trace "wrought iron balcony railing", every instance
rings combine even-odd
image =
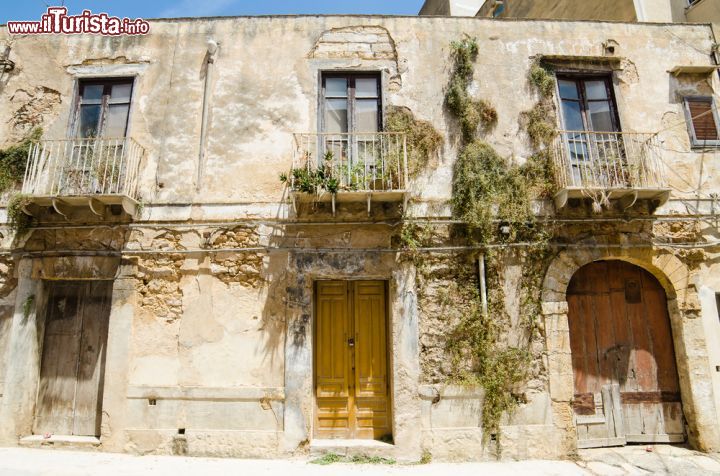
[[[102,216],[105,205],[121,204],[128,214],[134,214],[138,200],[138,179],[141,162],[145,153],[144,148],[131,138],[75,138],[60,140],[41,140],[31,145],[22,188],[22,193],[37,205],[51,205],[60,213],[68,217],[67,205],[89,204],[91,211]],[[30,208],[26,208],[26,213],[31,213]]]
[[[663,176],[661,155],[657,135],[650,133],[578,131],[559,131],[554,143],[554,165],[559,190],[556,199],[556,204],[564,206],[568,198],[579,197],[586,193],[601,192],[609,194],[610,198],[619,198],[631,193],[634,197],[633,203],[639,198],[652,198],[664,203],[669,195]]]
[[[75,138],[62,140],[42,140],[31,145],[22,190],[23,195],[59,197],[97,195],[120,195],[136,199],[140,164],[145,151],[133,138]]]
[[[371,212],[371,201],[387,202],[407,200],[408,169],[406,137],[404,133],[378,132],[367,133],[295,133],[293,143],[293,166],[287,178],[290,187],[293,204],[297,211],[296,201],[330,201],[334,215],[336,202],[350,202],[367,201],[368,214]]]
[[[404,192],[408,181],[406,138],[404,133],[374,132],[370,133],[294,133],[294,147],[293,170],[289,178],[292,191],[321,193],[326,192],[333,194],[341,192]],[[319,182],[323,190],[313,190],[312,186]],[[314,177],[311,181],[305,180],[308,176]],[[320,178],[315,178],[318,173]]]

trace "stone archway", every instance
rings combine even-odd
[[[600,260],[623,260],[641,267],[657,278],[667,295],[667,303],[671,324],[684,411],[688,424],[688,439],[692,446],[703,451],[716,451],[720,446],[715,416],[715,405],[708,364],[708,354],[700,316],[700,307],[692,271],[672,253],[647,247],[620,248],[602,244],[593,243],[592,247],[568,249],[560,252],[549,266],[543,285],[542,297],[550,391],[554,424],[565,433],[564,448],[569,454],[577,448],[575,423],[572,407],[574,391],[568,320],[568,305],[566,295],[569,282],[575,272],[586,264]]]

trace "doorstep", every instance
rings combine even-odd
[[[394,453],[395,445],[375,440],[363,439],[313,439],[310,443],[309,447],[311,456],[321,456],[325,454],[332,453],[344,456],[357,456],[362,455],[369,456],[392,457]]]
[[[99,438],[90,436],[60,435],[52,435],[46,439],[43,435],[32,435],[21,438],[19,442],[19,446],[30,447],[36,447],[51,446],[57,448],[80,449],[85,449],[99,447],[101,443]]]

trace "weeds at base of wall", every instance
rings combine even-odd
[[[310,461],[309,464],[324,465],[328,465],[338,463],[361,464],[384,465],[396,465],[396,459],[387,458],[376,456],[361,455],[349,456],[345,456],[330,452],[325,454],[321,457]]]

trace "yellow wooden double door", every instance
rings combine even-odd
[[[374,439],[391,435],[388,365],[386,283],[382,281],[320,281],[316,283],[315,350],[315,436],[319,438],[341,438]]]

